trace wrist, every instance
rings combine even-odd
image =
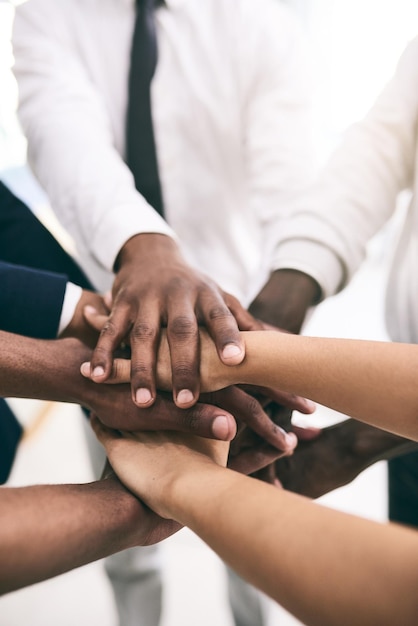
[[[90,484],[91,489],[95,492],[99,494],[101,502],[104,492],[112,504],[112,511],[111,515],[107,514],[106,519],[110,526],[113,527],[116,542],[123,542],[123,545],[115,546],[117,550],[125,549],[139,545],[142,543],[144,517],[144,509],[142,503],[122,484],[114,473],[105,478]]]
[[[179,248],[175,240],[167,235],[156,233],[141,233],[130,238],[122,247],[116,259],[114,266],[114,271],[118,272],[121,266],[137,262],[138,258],[143,259],[145,256],[149,261],[149,256],[151,256],[156,263],[162,254],[162,260],[166,260],[168,254],[176,255],[180,256]]]
[[[185,526],[189,526],[191,520],[194,516],[193,512],[195,508],[201,511],[202,505],[199,500],[205,501],[209,498],[212,499],[218,492],[218,488],[216,487],[217,477],[220,476],[220,481],[219,490],[222,485],[222,478],[225,474],[225,468],[219,466],[214,462],[208,458],[197,461],[193,461],[189,460],[187,467],[173,471],[171,477],[167,478],[163,494],[161,500],[163,503],[163,510],[159,513],[168,519],[172,519]]]
[[[180,524],[191,529],[200,528],[203,520],[212,520],[214,511],[221,511],[224,503],[236,498],[241,488],[242,475],[228,468],[222,467],[208,459],[190,467],[188,471],[184,471],[172,484],[166,496],[167,509],[166,513]]]
[[[81,375],[80,368],[82,363],[90,360],[92,352],[81,340],[73,337],[69,337],[49,342],[47,357],[44,370],[48,377],[50,372],[54,382],[48,399],[58,401],[79,404],[89,409],[93,409],[93,401],[100,392],[99,386]]]
[[[200,351],[201,355],[200,370],[201,392],[210,392],[219,390],[238,383],[239,373],[239,368],[246,362],[246,357],[240,365],[225,365],[220,359],[213,341],[206,331],[200,329]],[[246,336],[241,331],[241,337]]]
[[[10,335],[4,336],[3,348],[7,347],[9,343],[13,354],[9,360],[8,370],[3,378],[7,380],[7,387],[6,394],[11,397],[33,398],[43,400],[70,402],[79,402],[82,389],[85,385],[85,380],[81,375],[79,369],[82,362],[90,359],[91,351],[79,340],[71,338],[52,340],[41,340]]]
[[[319,301],[321,294],[320,286],[312,277],[297,270],[285,269],[273,271],[269,280],[249,307],[250,313],[262,321],[281,329],[296,333],[299,332],[308,309]]]

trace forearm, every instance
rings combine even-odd
[[[272,273],[269,280],[251,304],[249,308],[250,313],[260,320],[277,328],[295,333],[300,332],[307,312],[311,306],[318,302],[321,296],[321,290],[317,282],[308,275],[298,271],[282,269]]]
[[[113,478],[82,485],[48,485],[17,488],[1,488],[0,493],[0,518],[1,522],[0,543],[0,593],[5,593],[59,574],[133,545],[133,526],[140,523],[141,504]]]
[[[34,339],[0,331],[0,395],[4,397],[16,397],[68,402],[80,402],[88,399],[90,392],[95,391],[92,383],[81,376],[79,369],[81,362],[91,354],[90,350],[78,341],[74,339],[68,339],[47,341]]]
[[[300,441],[293,455],[276,461],[275,466],[276,474],[282,486],[288,490],[312,498],[317,498],[352,481],[365,469],[379,460],[390,459],[418,449],[418,442],[409,440],[353,419],[348,419],[323,429],[318,437],[314,441],[306,442]]]
[[[194,531],[234,569],[243,577],[269,595],[307,624],[327,626],[377,623],[390,626],[395,623],[415,624],[418,610],[415,591],[418,580],[418,537],[411,531],[395,527],[386,527],[321,507],[302,498],[213,465],[210,469],[195,468],[181,477],[169,497],[171,515]]]
[[[415,377],[418,365],[418,347],[413,345],[323,338],[302,337],[272,332],[253,332],[244,334],[246,345],[246,359],[242,364],[231,368],[226,368],[210,359],[201,367],[202,379],[224,385],[243,383],[276,387],[308,398],[365,422],[412,439],[417,439],[418,394]]]

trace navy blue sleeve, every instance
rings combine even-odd
[[[58,329],[66,286],[68,279],[65,275],[32,269],[0,261],[0,330],[42,339],[51,339],[56,337]]]

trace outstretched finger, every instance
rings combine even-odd
[[[200,343],[198,325],[195,312],[193,299],[186,291],[178,293],[175,297],[170,297],[168,303],[167,336],[171,362],[173,398],[177,406],[187,408],[195,404],[199,396],[200,389],[199,372],[199,359]]]
[[[237,387],[231,387],[212,394],[217,399],[216,402],[231,413],[238,419],[243,422],[253,431],[259,435],[262,439],[282,452],[288,453],[292,451],[296,445],[297,440],[294,434],[288,433],[273,422],[269,416],[263,409],[258,400]]]
[[[156,383],[155,379],[156,361],[160,330],[161,311],[158,299],[154,297],[148,297],[140,306],[130,334],[131,356],[131,387],[133,400],[136,405],[144,408],[149,406],[156,400]]]
[[[316,409],[316,405],[313,401],[295,394],[282,391],[278,389],[262,387],[262,386],[244,385],[240,387],[253,395],[266,397],[269,401],[273,401],[291,410],[295,410],[305,414],[312,414]]]
[[[86,305],[83,310],[83,314],[84,318],[91,327],[99,332],[103,329],[109,319],[109,314],[104,314],[100,312],[94,307],[90,305]]]
[[[131,317],[131,312],[129,304],[125,303],[118,306],[115,306],[100,333],[98,341],[91,358],[91,378],[96,382],[105,382],[112,372],[113,355],[115,351],[129,332],[132,326]]]
[[[208,287],[199,294],[197,305],[200,315],[208,331],[216,346],[219,357],[224,364],[229,365],[237,365],[242,362],[245,356],[245,344],[240,334],[237,321],[222,297],[221,292],[216,288],[212,289]]]
[[[104,386],[103,394],[108,392],[113,396],[111,405],[109,409],[105,399],[102,407],[97,411],[100,419],[111,430],[136,432],[141,431],[176,431],[222,441],[232,441],[236,435],[237,425],[234,416],[225,409],[212,404],[200,402],[188,409],[181,409],[173,403],[171,394],[165,393],[159,393],[155,401],[150,407],[144,408],[137,407],[131,400],[128,385],[116,385],[114,386]]]
[[[270,387],[260,387],[256,385],[240,385],[240,388],[252,395],[259,396],[265,398],[270,402],[272,401],[285,407],[292,411],[298,411],[307,415],[316,412],[316,404],[307,398],[291,393]]]
[[[237,298],[228,293],[224,292],[223,294],[224,300],[229,310],[236,320],[239,328],[242,331],[264,330],[264,324],[253,316],[248,310],[243,307]]]
[[[138,409],[140,417],[136,426],[131,426],[130,430],[164,430],[184,432],[207,438],[230,441],[235,437],[237,430],[236,422],[232,414],[225,409],[212,404],[198,403],[187,409],[182,409],[174,405],[169,394],[158,394],[155,403],[147,409]]]

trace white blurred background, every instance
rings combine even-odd
[[[413,0],[287,0],[303,21],[310,47],[315,90],[315,124],[318,160],[323,161],[346,127],[363,116],[392,72],[405,45],[418,32],[418,4]],[[14,485],[48,482],[84,482],[92,479],[81,427],[81,416],[77,407],[29,401],[12,401],[27,429],[10,482]],[[111,594],[100,563],[95,563],[55,579],[9,595],[0,599],[0,626],[116,626],[116,617]],[[233,626],[226,598],[224,569],[216,556],[188,531],[184,530],[164,544],[166,591],[162,626]],[[306,329],[307,334],[386,339],[382,310],[386,259],[384,251],[391,236],[390,226],[372,242],[368,261],[345,292],[320,306]],[[36,202],[44,202],[30,182],[25,171],[25,144],[15,117],[16,87],[10,71],[13,60],[10,44],[10,33],[14,11],[12,3],[0,0],[0,168],[6,178],[24,186],[23,192]],[[322,499],[326,504],[379,520],[386,520],[386,469],[384,464],[378,464],[365,472],[349,486],[336,491]],[[269,626],[290,626],[298,623],[278,607],[268,603]],[[328,424],[342,417],[320,408],[313,420],[316,424]]]

